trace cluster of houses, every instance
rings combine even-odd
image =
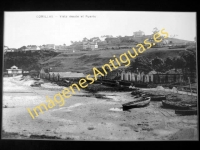
[[[89,42],[83,42],[83,48],[84,50],[88,49],[95,50],[96,49],[97,50],[98,49],[98,45],[97,42],[91,42],[87,41]]]
[[[27,51],[31,51],[46,50],[67,50],[69,49],[67,45],[66,47],[66,44],[60,45],[51,44],[47,44],[45,45],[40,46],[34,45],[30,45],[26,46],[26,48],[17,49],[15,48],[9,48],[6,46],[4,46],[4,52],[12,52]]]
[[[183,74],[180,69],[176,70],[177,69],[172,69],[164,73],[157,72],[153,70],[148,73],[140,72],[138,70],[134,71],[127,70],[122,66],[117,69],[111,72],[104,76],[98,76],[99,80],[106,79],[113,80],[117,80],[143,83],[153,83],[157,84],[162,83],[177,83],[183,82]],[[9,69],[7,69],[7,72],[4,72],[4,76],[8,76],[25,75],[23,76],[29,75],[33,77],[39,77],[43,79],[47,79],[51,81],[58,81],[66,79],[71,80],[78,80],[81,78],[85,78],[86,76],[85,74],[76,72],[63,72],[56,68],[43,68],[39,71],[34,70],[28,71],[27,71],[20,69],[16,66],[13,66]]]
[[[117,37],[109,37],[101,39],[97,37],[95,37],[89,40],[86,38],[84,38],[82,42],[72,42],[74,43],[70,46],[66,46],[66,44],[61,45],[49,44],[39,46],[35,45],[28,45],[27,47],[23,49],[9,48],[6,46],[4,46],[4,52],[8,52],[27,51],[48,50],[54,50],[58,51],[67,50],[71,50],[71,47],[76,47],[78,46],[76,45],[81,45],[77,47],[79,48],[81,50],[97,50],[102,47],[100,46],[102,45],[109,44],[113,44],[118,43],[121,41],[135,41],[138,43],[144,43],[142,42],[146,39],[148,39],[153,42],[153,38],[152,35],[145,35],[145,33],[143,31],[139,30],[140,31],[133,32],[133,34],[132,36],[128,36],[122,37],[121,36]],[[161,47],[166,46],[172,47],[177,46],[185,46],[189,43],[187,41],[183,42],[183,40],[181,40],[173,38],[169,38],[164,40],[161,42],[157,43],[157,46]],[[190,42],[189,42],[190,44],[192,43]]]

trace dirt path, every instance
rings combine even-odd
[[[136,108],[129,111],[122,111],[120,108],[123,103],[132,100],[130,92],[103,92],[110,99],[98,99],[94,97],[86,97],[80,95],[88,95],[85,91],[78,92],[73,96],[68,99],[65,99],[65,105],[61,107],[57,106],[50,110],[44,112],[44,114],[41,114],[33,120],[28,113],[26,109],[27,107],[32,108],[45,101],[45,96],[47,95],[52,98],[54,94],[62,90],[62,88],[47,89],[38,87],[22,86],[20,81],[15,80],[11,78],[4,79],[4,87],[3,104],[9,108],[3,108],[3,128],[4,132],[3,137],[4,138],[51,139],[80,140],[172,140],[183,139],[192,140],[197,139],[197,116],[179,116],[174,113],[174,110],[160,108],[162,102],[151,102],[149,106],[142,108]]]

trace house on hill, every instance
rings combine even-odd
[[[105,41],[109,44],[116,44],[120,42],[120,38],[116,38],[112,37],[113,38],[106,38]]]
[[[67,50],[68,49],[66,45],[67,44],[62,44],[64,45],[55,45],[55,50]]]
[[[24,50],[27,51],[36,51],[41,49],[37,46],[35,45],[34,45],[28,45],[26,49]]]
[[[14,52],[18,49],[14,48],[10,48],[5,51],[7,52]]]
[[[3,50],[5,51],[3,52],[7,52],[8,48],[9,50],[8,46],[4,46]]]
[[[98,45],[97,42],[91,42],[87,41],[89,42],[83,42],[83,48],[84,50],[89,49],[94,50],[98,49]]]
[[[46,43],[45,48],[49,50],[50,49],[55,49],[55,45],[53,44],[47,44]]]
[[[55,49],[55,45],[53,44],[45,44],[47,45],[43,45],[39,47],[41,50],[46,50]]]

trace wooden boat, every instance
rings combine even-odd
[[[40,80],[40,78],[34,77],[34,80]]]
[[[122,103],[123,110],[125,110],[133,108],[145,107],[145,106],[149,105],[151,98],[149,97],[141,97],[137,99],[137,100],[123,104]]]
[[[41,83],[37,82],[30,85],[32,87],[40,87],[41,85]]]
[[[182,110],[189,110],[189,108],[193,105],[185,104],[184,104],[177,102],[166,100],[162,100],[162,103],[163,107],[168,108]]]
[[[151,101],[159,101],[166,100],[166,96],[162,95],[148,95],[148,94],[145,96],[151,97]]]
[[[187,110],[175,110],[175,114],[186,115],[197,115],[197,109],[191,109]]]
[[[105,95],[99,94],[95,94],[95,97],[98,98],[105,98]]]

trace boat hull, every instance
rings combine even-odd
[[[186,115],[197,115],[197,110],[175,110],[175,114]]]
[[[125,110],[133,108],[138,108],[148,106],[150,102],[151,98],[150,97],[146,97],[143,99],[139,99],[136,101],[131,102],[123,104],[122,103],[123,110]]]
[[[153,96],[149,96],[151,97],[151,101],[159,101],[166,100],[166,96],[162,95],[156,96],[157,95]]]
[[[169,102],[165,100],[163,100],[162,103],[163,107],[168,108],[180,110],[190,110],[188,109],[191,107],[182,105],[175,103],[177,102]]]

